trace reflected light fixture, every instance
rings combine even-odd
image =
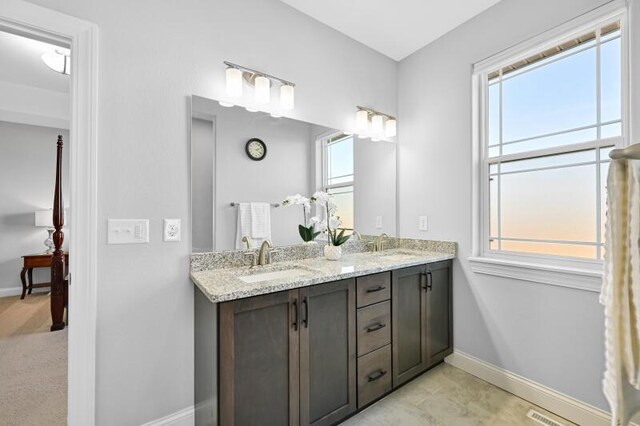
[[[360,138],[368,138],[369,120],[371,121],[371,131],[370,135],[373,141],[379,141],[386,137],[390,138],[396,136],[397,132],[397,119],[394,117],[366,107],[357,106],[356,119],[356,124],[358,136]]]
[[[295,89],[295,84],[289,81],[252,69],[229,62],[224,61],[226,68],[226,90],[228,98],[239,98],[243,96],[243,86],[245,83],[254,89],[253,97],[255,105],[264,105],[271,103],[271,86],[274,82],[280,85],[279,111],[289,111],[294,109]],[[223,101],[219,103],[224,106],[233,106],[232,102]],[[253,107],[247,107],[247,110],[255,111],[255,106]]]
[[[61,74],[70,75],[70,52],[66,49],[57,49],[53,52],[50,52],[42,54],[41,58],[47,67]]]

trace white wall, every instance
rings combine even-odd
[[[55,182],[57,136],[62,134],[64,142],[68,142],[68,130],[41,127],[0,121],[0,192],[2,199],[0,206],[0,290],[0,296],[7,295],[6,289],[21,287],[20,274],[23,255],[43,252],[45,248],[43,242],[48,235],[45,228],[35,228],[34,211],[52,208]],[[63,195],[68,201],[68,149],[63,149]],[[50,270],[41,268],[33,271],[34,282],[50,282]]]
[[[5,81],[0,81],[0,116],[1,121],[11,122],[41,126],[64,128],[69,128],[70,103],[69,94],[56,91],[18,84]]]
[[[400,234],[404,236],[459,241],[459,257],[454,269],[454,332],[456,349],[462,351],[601,408],[608,408],[600,388],[604,363],[603,334],[603,310],[595,293],[475,274],[471,272],[466,258],[471,254],[471,78],[473,64],[607,2],[603,0],[528,1],[504,0],[402,61],[399,68],[400,156]],[[417,231],[417,215],[429,215],[429,232]]]
[[[189,238],[189,132],[188,95],[196,94],[215,99],[223,96],[225,59],[283,77],[296,83],[295,118],[336,128],[349,127],[357,104],[368,105],[393,115],[397,113],[396,63],[275,0],[202,1],[56,0],[34,0],[35,3],[99,24],[99,183],[98,194],[100,231],[98,253],[97,370],[97,423],[101,425],[137,425],[193,405],[193,285],[188,278],[191,244]],[[106,218],[150,218],[150,241],[149,245],[106,245]],[[183,218],[184,236],[180,243],[162,243],[162,222],[164,218]]]

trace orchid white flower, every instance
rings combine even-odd
[[[311,198],[311,201],[315,202],[319,204],[323,204],[325,205],[330,201],[331,195],[326,192],[322,191],[316,191]]]
[[[335,229],[339,227],[342,223],[339,217],[332,216],[329,221],[329,224],[330,228]]]

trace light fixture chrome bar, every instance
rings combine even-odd
[[[623,149],[615,149],[611,151],[609,155],[611,159],[627,159],[640,160],[640,142]]]
[[[228,67],[234,68],[247,73],[253,74],[259,76],[265,77],[271,80],[277,81],[284,85],[295,87],[295,84],[292,82],[266,73],[236,64],[226,61],[222,62]]]
[[[373,109],[357,105],[356,108],[360,111],[366,111],[369,115],[370,116],[376,115],[380,115],[384,117],[388,120],[396,120],[396,117],[377,111]]]

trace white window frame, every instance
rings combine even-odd
[[[599,292],[602,275],[602,260],[573,258],[549,255],[489,250],[489,179],[488,140],[486,125],[487,87],[486,81],[489,73],[589,32],[596,30],[613,21],[619,20],[621,27],[621,48],[622,92],[621,103],[622,137],[616,139],[615,147],[628,146],[629,124],[629,48],[627,10],[624,0],[616,0],[593,11],[489,58],[474,65],[472,79],[472,124],[473,162],[472,166],[473,186],[472,200],[473,210],[472,226],[473,230],[472,254],[468,259],[472,270],[477,273],[514,278],[529,281]]]
[[[355,163],[354,165],[354,172],[351,180],[350,181],[333,184],[328,184],[328,164],[327,151],[329,143],[337,137],[341,136],[354,138],[353,140],[354,158],[354,163],[355,161],[355,136],[346,134],[343,132],[331,132],[320,137],[319,140],[321,155],[321,187],[322,191],[327,192],[332,189],[334,189],[351,186],[353,187],[354,199],[354,205],[353,209],[354,213],[353,223],[353,228],[343,228],[347,230],[355,230],[355,187],[354,183],[355,179]]]

